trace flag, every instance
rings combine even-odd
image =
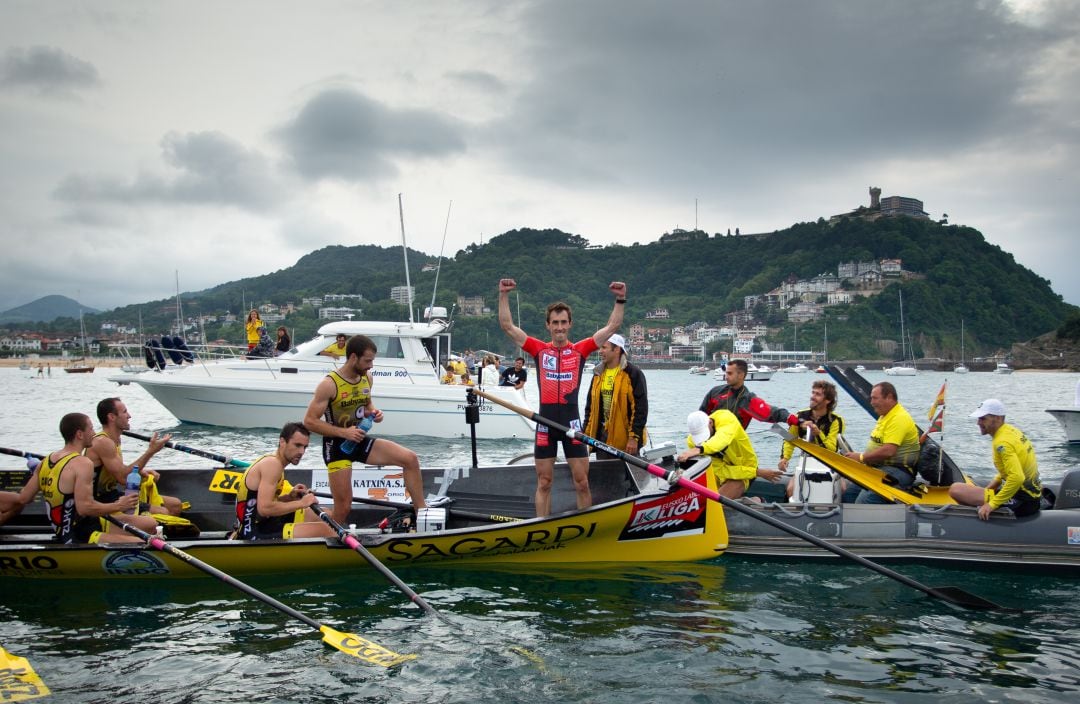
[[[946,380],[939,391],[927,415],[928,420],[934,418],[934,415],[940,405],[944,407],[945,403],[947,380]]]
[[[943,423],[944,407],[935,418],[925,432],[921,435],[919,440],[921,444],[925,443],[931,433],[939,433],[943,432]]]

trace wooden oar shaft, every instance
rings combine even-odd
[[[196,448],[181,444],[170,440],[165,442],[164,446],[173,449],[209,459],[221,462],[225,464],[243,468],[249,467],[250,463],[245,462],[231,458],[227,456]],[[152,437],[147,435],[128,430],[121,432],[126,436],[145,441],[150,442]]]
[[[157,550],[168,553],[200,570],[245,593],[318,630],[322,627],[320,623],[300,612],[209,564],[189,554],[158,537],[150,534],[134,525],[120,521],[111,515],[106,515],[106,519],[129,533],[141,538]]]
[[[14,456],[25,458],[30,458],[43,459],[45,455],[4,447],[0,447],[0,454],[4,454]]]
[[[309,507],[317,514],[319,518],[336,532],[341,542],[358,553],[373,567],[378,571],[414,603],[430,615],[439,615],[433,607],[372,554],[353,536],[316,503]]]
[[[469,520],[475,520],[493,522],[516,522],[522,519],[516,517],[493,514],[486,514],[453,508],[446,508],[448,514]],[[360,498],[354,496],[351,502],[356,503],[396,509],[413,509],[412,505],[407,503],[368,498]],[[333,498],[332,494],[324,492],[312,492],[320,498]]]
[[[770,525],[778,529],[900,582],[934,597],[950,603],[977,609],[999,609],[1003,608],[980,597],[948,587],[949,593],[922,584],[913,579],[887,568],[811,534],[744,505],[670,471],[567,427],[543,417],[526,408],[505,401],[479,390],[475,390],[478,395],[531,419],[535,422],[549,426],[600,450],[616,456],[670,482],[676,482],[682,487],[720,503],[724,506]]]

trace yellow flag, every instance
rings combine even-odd
[[[939,407],[945,405],[947,380],[946,380],[939,391],[927,415],[928,420],[933,420],[935,413]]]

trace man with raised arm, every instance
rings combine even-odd
[[[134,494],[118,496],[114,502],[99,502],[94,497],[94,469],[91,460],[82,454],[92,443],[95,435],[91,419],[83,413],[69,413],[61,419],[59,429],[65,444],[63,448],[46,456],[38,469],[39,488],[47,505],[48,515],[58,541],[63,544],[109,542],[141,542],[140,538],[125,533],[122,529],[102,517],[110,514],[149,533],[156,532],[157,522],[151,517],[120,513],[138,510],[139,496]]]
[[[290,421],[280,430],[277,452],[259,458],[245,470],[236,498],[236,527],[235,538],[243,540],[304,538],[311,537],[332,537],[336,533],[309,508],[318,501],[304,485],[286,486],[284,471],[286,466],[298,464],[309,446],[310,431],[299,423]]]
[[[109,502],[116,500],[132,467],[137,465],[144,482],[150,478],[156,483],[160,475],[155,471],[147,469],[146,465],[169,441],[171,434],[159,439],[157,432],[153,433],[147,449],[134,463],[125,464],[122,457],[121,442],[123,432],[130,429],[131,415],[123,402],[118,397],[110,397],[98,402],[96,413],[102,428],[94,437],[92,445],[85,453],[93,464],[95,475],[95,498],[100,501]],[[165,513],[176,516],[181,515],[181,502],[179,498],[158,494],[155,489],[150,492],[160,503],[155,500],[150,501],[149,509],[150,513]]]
[[[514,279],[504,278],[499,281],[499,324],[510,339],[534,359],[540,396],[539,415],[578,431],[582,428],[578,404],[578,395],[585,359],[621,327],[626,299],[626,284],[618,281],[609,283],[609,291],[614,295],[614,305],[607,324],[590,337],[571,344],[569,334],[572,323],[572,312],[569,305],[561,301],[550,304],[547,308],[545,325],[551,337],[550,343],[531,337],[513,323],[507,294],[517,287]],[[557,448],[560,442],[574,481],[578,509],[584,509],[592,505],[588,476],[589,466],[587,446],[577,440],[571,440],[562,432],[537,423],[534,445],[534,456],[538,481],[535,499],[537,517],[550,514],[550,496]]]
[[[346,521],[352,505],[352,462],[402,467],[406,489],[415,509],[426,508],[418,456],[414,452],[390,440],[372,437],[359,425],[366,417],[375,423],[383,422],[383,412],[374,406],[371,393],[372,381],[369,371],[373,366],[377,350],[375,342],[365,335],[356,335],[348,339],[345,348],[345,361],[339,368],[329,373],[317,386],[303,422],[305,428],[323,437],[323,458],[326,463],[334,505],[331,515],[339,524]]]

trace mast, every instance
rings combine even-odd
[[[448,206],[448,210],[444,227],[444,233],[437,265],[436,270],[436,275],[432,293],[431,303],[429,307],[429,317],[434,311],[439,274],[441,273],[441,263],[443,255],[448,228],[450,213],[452,206],[452,199]],[[407,271],[407,262],[406,269]]]
[[[402,196],[399,192],[398,196],[399,206],[399,217],[402,239],[405,270],[407,303],[409,311],[409,319],[410,323],[415,323],[412,307],[412,295],[408,261],[407,249],[404,224],[403,215]]]
[[[182,308],[179,286],[178,270],[174,270],[175,274],[176,298],[177,328],[177,335],[183,337]]]

